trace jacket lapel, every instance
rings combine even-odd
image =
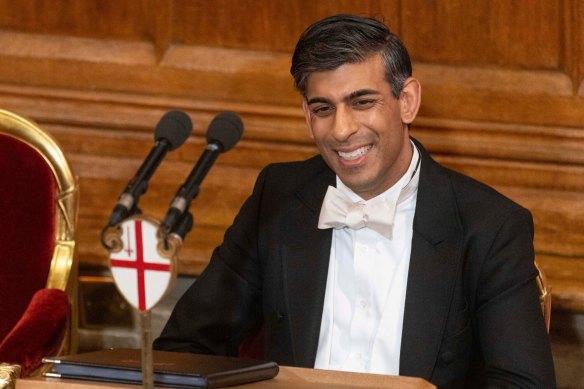
[[[289,310],[294,359],[298,366],[313,367],[317,349],[324,301],[332,235],[332,229],[321,230],[317,229],[321,205],[327,189],[329,185],[335,185],[335,175],[323,162],[321,171],[302,188],[296,191],[289,213],[289,231],[294,231],[286,237],[282,251],[285,291]]]
[[[449,310],[450,303],[461,264],[462,229],[458,216],[454,194],[447,173],[441,166],[434,162],[420,144],[416,142],[422,155],[422,159],[415,217],[414,218],[412,248],[407,287],[402,338],[400,364],[400,375],[417,376],[430,379],[438,354]]]

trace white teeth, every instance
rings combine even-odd
[[[368,145],[357,149],[353,151],[349,152],[344,152],[338,151],[338,155],[342,158],[346,160],[353,160],[358,158],[364,155],[370,150],[372,146]]]

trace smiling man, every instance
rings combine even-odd
[[[363,199],[368,200],[379,195],[394,185],[404,174],[412,158],[412,146],[409,138],[408,127],[415,117],[420,103],[420,87],[418,81],[410,77],[404,83],[399,93],[399,99],[393,96],[390,85],[385,78],[385,67],[380,54],[375,54],[362,62],[345,64],[334,70],[313,73],[307,81],[303,93],[305,97],[303,108],[308,126],[322,157],[342,182]]]
[[[291,72],[302,96],[306,122],[320,155],[305,161],[269,165],[261,172],[253,192],[224,236],[224,242],[214,251],[209,266],[178,303],[154,348],[188,352],[237,355],[240,344],[258,325],[263,329],[264,357],[285,365],[396,375],[420,376],[443,388],[477,388],[488,387],[555,388],[553,364],[544,321],[539,306],[533,246],[533,225],[530,212],[485,185],[440,166],[408,132],[420,106],[421,86],[413,76],[409,56],[401,41],[376,19],[338,14],[315,23],[302,34],[293,54]]]

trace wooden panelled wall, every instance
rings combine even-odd
[[[274,0],[245,1],[239,0],[26,0],[20,1],[0,0],[0,106],[36,121],[60,142],[80,180],[81,198],[78,225],[79,256],[82,267],[107,265],[107,252],[100,246],[99,235],[119,194],[153,145],[153,128],[166,110],[180,109],[190,113],[194,123],[193,135],[185,146],[169,154],[153,178],[140,204],[144,213],[161,219],[177,187],[182,183],[202,152],[207,125],[218,111],[239,111],[245,123],[245,136],[235,149],[221,156],[205,180],[192,208],[196,223],[181,254],[180,272],[198,275],[250,190],[260,168],[270,162],[303,159],[316,153],[304,126],[299,99],[288,73],[290,54],[299,35],[308,24],[331,13],[346,12],[382,17],[404,40],[414,61],[414,74],[423,84],[423,104],[413,132],[440,162],[492,185],[534,212],[537,256],[552,282],[555,307],[584,310],[584,2],[580,0],[495,0],[491,1],[363,0],[354,1]]]

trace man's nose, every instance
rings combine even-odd
[[[339,106],[336,113],[332,132],[334,137],[338,142],[342,142],[347,140],[350,136],[356,132],[358,127],[354,116],[350,109],[343,106]]]

